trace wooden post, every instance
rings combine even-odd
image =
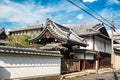
[[[86,53],[84,53],[84,57],[83,66],[82,70],[85,70],[86,68]]]
[[[80,71],[80,65],[81,67],[80,63],[81,63],[79,59],[79,64],[78,68],[79,70],[77,71]]]

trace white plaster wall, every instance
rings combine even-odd
[[[31,55],[33,56],[25,55],[0,55],[0,80],[2,80],[12,78],[28,77],[31,76],[42,76],[53,75],[60,74],[60,67],[61,61],[60,57],[43,56],[35,56]]]
[[[82,49],[87,49],[92,50],[93,48],[93,41],[92,37],[90,37],[86,38],[86,39],[88,46],[86,47],[79,47]]]
[[[105,52],[105,40],[99,37],[95,36],[95,49],[96,51],[100,51]]]
[[[74,58],[77,59],[84,59],[84,53],[75,53],[75,54]]]
[[[109,40],[105,40],[107,39],[101,38],[96,36],[95,39],[95,50],[98,51],[104,52],[111,53],[111,41]]]
[[[86,59],[89,60],[94,60],[94,54],[88,53],[86,55]]]
[[[84,53],[76,53],[74,57],[76,59],[84,59]],[[89,60],[94,60],[94,54],[88,53],[86,53],[86,59]]]
[[[106,39],[95,36],[95,49],[96,51],[100,51],[104,52],[111,53],[111,41],[110,40],[106,40]],[[93,38],[91,37],[87,37],[89,38],[86,38],[88,46],[86,47],[79,47],[82,49],[87,49],[92,50],[93,48]]]
[[[111,53],[111,42],[112,41],[108,40],[106,42],[106,51],[107,53]]]

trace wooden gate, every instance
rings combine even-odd
[[[105,58],[101,58],[99,62],[99,67],[102,68],[110,67],[111,65],[111,57],[103,57]]]
[[[61,62],[61,72],[62,74],[67,73],[80,71],[80,60],[74,59],[62,59]]]
[[[88,60],[86,61],[86,65],[85,69],[95,69],[95,63],[96,65],[95,60]]]

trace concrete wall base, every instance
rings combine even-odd
[[[38,77],[40,76],[34,77],[21,78],[11,79],[9,80],[60,80],[61,75],[50,75],[48,76],[42,76]]]

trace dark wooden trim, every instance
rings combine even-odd
[[[95,36],[93,36],[93,51],[95,51]]]
[[[86,53],[84,53],[84,57],[82,69],[83,70],[87,69],[86,68]]]

